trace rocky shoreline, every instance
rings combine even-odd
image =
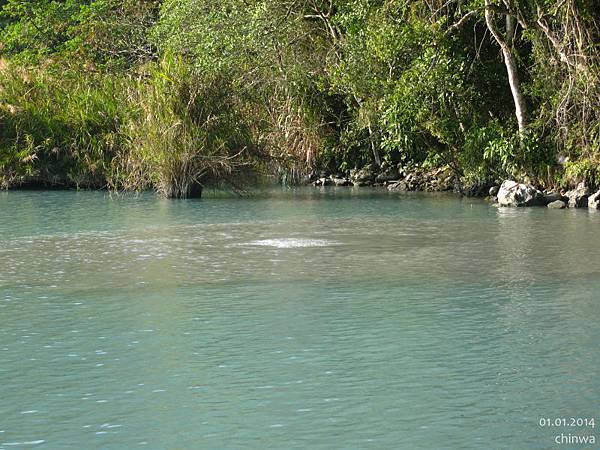
[[[426,169],[418,165],[393,165],[384,162],[380,168],[373,164],[358,169],[354,169],[345,174],[322,171],[311,175],[309,181],[313,186],[385,186],[391,191],[425,191],[429,192],[458,190],[458,184],[453,171],[449,166],[433,169]]]
[[[357,169],[353,169],[346,173],[332,173],[324,171],[312,173],[308,181],[315,186],[356,186],[387,187],[388,191],[407,192],[417,191],[432,192],[453,192],[469,196],[487,197],[494,204],[500,207],[547,207],[552,209],[583,208],[600,209],[600,190],[594,192],[583,182],[579,183],[574,189],[564,190],[542,191],[532,185],[506,179],[501,185],[479,185],[463,186],[450,166],[432,169],[428,169],[416,164],[392,164],[384,163],[379,167],[373,164]]]
[[[589,188],[584,182],[579,183],[576,188],[565,191],[551,191],[543,192],[528,184],[519,183],[511,180],[506,180],[499,186],[492,187],[489,193],[491,198],[498,206],[505,207],[520,207],[543,206],[553,209],[580,208],[600,209],[600,190],[594,193]]]

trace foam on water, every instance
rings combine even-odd
[[[327,247],[337,245],[339,245],[339,242],[321,239],[309,239],[287,238],[281,239],[269,239],[252,241],[241,245],[258,246],[281,248],[297,248],[320,247]]]

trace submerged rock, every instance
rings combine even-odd
[[[548,208],[553,209],[564,209],[568,206],[567,205],[564,201],[560,200],[556,200],[552,202],[550,202],[547,206]]]
[[[542,193],[531,185],[521,184],[511,180],[507,180],[502,183],[498,193],[498,202],[499,206],[512,206],[519,207],[540,206],[544,206],[544,198]]]
[[[588,207],[592,209],[600,209],[600,191],[599,191],[594,194],[588,197]]]
[[[574,189],[569,191],[565,195],[568,199],[568,204],[569,208],[583,208],[588,207],[588,202],[589,190],[583,181]]]

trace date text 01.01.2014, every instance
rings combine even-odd
[[[565,417],[546,418],[544,417],[539,419],[539,427],[573,427],[590,428],[595,429],[595,418]]]

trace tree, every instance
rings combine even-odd
[[[514,40],[516,32],[516,18],[509,13],[504,14],[506,26],[504,35],[503,37],[496,25],[491,0],[485,0],[485,18],[488,29],[500,47],[502,52],[515,107],[515,114],[517,121],[520,134],[524,135],[527,126],[526,107],[526,103],[522,91],[516,60],[514,54]]]

